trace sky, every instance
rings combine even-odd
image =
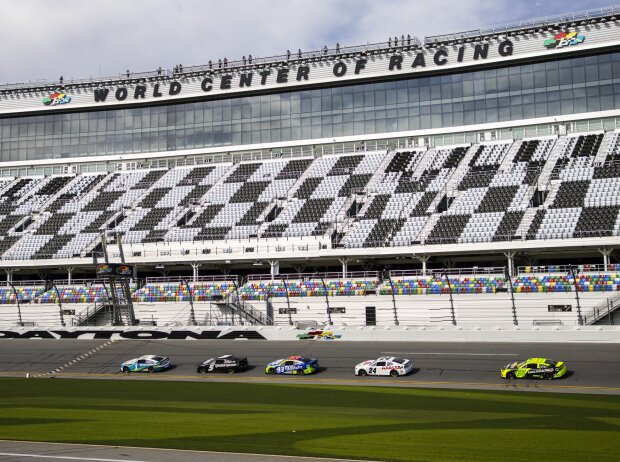
[[[561,0],[227,0],[2,0],[0,19],[0,83],[56,80],[62,75],[65,80],[117,75],[128,69],[133,72],[154,70],[159,67],[171,69],[178,64],[185,66],[204,64],[226,57],[231,61],[250,54],[256,57],[284,54],[288,50],[316,50],[325,45],[329,47],[384,42],[389,37],[411,34],[421,39],[425,36],[456,32],[517,20],[608,6],[614,1],[585,0],[570,2]]]

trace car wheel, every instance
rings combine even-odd
[[[361,376],[367,376],[368,374],[366,370],[362,369],[361,368],[358,372],[358,375]]]
[[[124,366],[122,370],[123,373],[128,373],[130,372],[129,367],[125,366]]]
[[[197,373],[204,373],[205,371],[206,370],[202,367],[200,367],[197,369]]]
[[[150,373],[154,373],[155,371],[156,370],[152,367],[149,367],[147,371]]]
[[[508,372],[506,375],[506,379],[513,379],[515,378],[515,374],[512,372]]]
[[[305,374],[304,370],[301,370],[301,369],[297,371],[297,374],[301,376],[303,376]]]
[[[553,378],[553,373],[546,373],[544,377],[545,380],[552,380]]]
[[[275,369],[271,368],[266,371],[268,375],[269,374],[274,375],[275,373]]]
[[[231,368],[227,371],[231,374],[234,374],[236,372],[234,368]]]
[[[398,377],[399,375],[398,371],[394,370],[390,371],[390,376],[393,377]]]

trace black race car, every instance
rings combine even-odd
[[[247,357],[241,357],[230,355],[224,355],[216,358],[211,358],[198,365],[197,370],[198,373],[209,373],[214,372],[231,373],[242,372],[247,369],[248,365]]]

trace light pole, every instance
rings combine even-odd
[[[185,285],[187,289],[189,294],[190,310],[190,321],[191,325],[196,326],[197,324],[195,317],[195,314],[193,300],[193,293],[192,288],[186,278],[183,278],[182,281]]]
[[[510,293],[512,305],[513,321],[513,325],[518,325],[518,323],[516,307],[513,288],[511,277],[510,273],[506,267],[504,269],[505,276],[508,282],[509,286]]]
[[[577,283],[576,277],[578,273],[578,268],[571,265],[569,268],[568,274],[572,276],[575,289],[575,293],[577,313],[577,319],[579,325],[583,325],[583,319],[582,315],[579,294],[579,287]]]
[[[24,326],[24,324],[22,318],[20,302],[18,293],[11,281],[7,281],[7,282],[11,287],[14,293],[16,300],[18,311],[18,325],[22,327]]]
[[[389,270],[384,270],[384,277],[387,277],[388,281],[390,285],[392,298],[393,306],[394,324],[398,326],[399,324],[397,309],[395,298],[395,292],[393,282],[390,275]]]
[[[61,297],[59,290],[54,282],[51,278],[47,278],[49,279],[46,279],[45,288],[45,292],[47,292],[53,289],[54,289],[57,296],[57,300],[59,308],[59,312],[61,324],[63,326],[65,326],[64,316]]]
[[[328,298],[327,287],[323,277],[317,273],[314,274],[321,280],[324,292],[325,299],[326,303],[326,307],[328,319],[328,323],[331,327],[333,324],[331,316],[331,311]]]
[[[281,274],[280,277],[283,283],[285,290],[287,302],[289,323],[292,326],[294,324],[292,318],[290,302],[288,287],[287,283]]]
[[[454,325],[458,324],[456,322],[454,306],[452,291],[451,283],[448,275],[446,271],[443,271],[442,274],[446,279],[448,285],[449,291],[450,306],[451,312],[452,324]]]

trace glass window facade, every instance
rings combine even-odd
[[[620,108],[620,52],[428,77],[419,77],[396,81],[287,92],[187,103],[73,113],[62,113],[0,119],[0,161],[8,161],[150,152],[362,135],[470,125],[608,110]]]

